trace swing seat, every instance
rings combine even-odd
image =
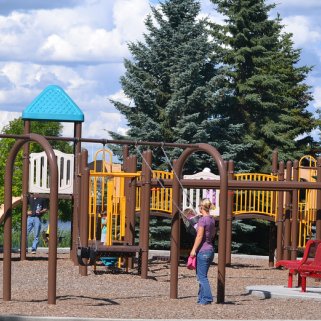
[[[114,257],[100,257],[100,259],[99,259],[105,266],[110,267],[115,266],[115,265],[117,262],[118,258]]]

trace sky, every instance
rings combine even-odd
[[[111,130],[122,134],[126,132],[126,120],[110,103],[109,99],[129,102],[122,91],[119,80],[125,71],[123,63],[124,58],[131,58],[127,45],[131,42],[142,40],[145,29],[144,20],[150,12],[150,5],[157,6],[159,0],[57,0],[53,1],[33,0],[0,0],[0,130],[13,119],[19,117],[24,109],[49,85],[58,85],[68,94],[84,113],[83,137],[110,139],[107,131]],[[280,0],[274,2],[278,5],[271,12],[271,18],[275,18],[278,12],[287,32],[293,33],[294,47],[303,49],[300,64],[314,65],[314,67],[307,80],[314,98],[309,107],[313,113],[321,107],[321,21],[319,17],[321,6],[321,0]],[[202,11],[200,16],[207,16],[217,22],[222,22],[222,17],[216,12],[212,3],[208,0],[201,0]],[[73,136],[73,125],[65,122],[63,136]],[[87,144],[86,148],[93,153],[94,147]],[[319,138],[316,132],[314,137]]]

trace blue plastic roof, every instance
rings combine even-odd
[[[50,121],[73,122],[84,122],[84,114],[80,109],[66,93],[65,93],[63,89],[58,86],[54,85],[49,85],[30,103],[22,113],[22,120],[41,120]]]

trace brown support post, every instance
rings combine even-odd
[[[269,267],[273,267],[274,265],[274,258],[276,246],[276,229],[275,222],[270,222],[269,231]]]
[[[278,151],[276,148],[274,151],[273,149],[272,156],[272,173],[273,175],[277,175],[278,167]]]
[[[23,162],[22,185],[22,196],[23,194],[22,203],[22,208],[21,231],[20,255],[21,260],[26,260],[26,250],[28,246],[27,241],[27,218],[28,202],[29,178],[29,141],[23,145]],[[24,123],[24,133],[25,135],[30,133],[30,120],[25,120]]]
[[[81,152],[81,144],[80,140],[81,136],[82,126],[80,122],[75,122],[74,127],[74,136],[77,140],[74,144],[74,175],[73,198],[73,213],[71,223],[71,244],[70,257],[76,266],[78,265],[77,256],[77,244],[78,240],[79,216],[80,201],[79,197],[80,191],[80,174],[78,171],[79,167],[78,162],[79,162],[78,158]]]
[[[126,227],[126,234],[129,245],[135,245],[135,219],[136,197],[136,178],[131,178],[128,183],[128,196],[126,196],[127,207],[126,208],[126,216],[127,214],[128,218],[126,221],[128,225]],[[129,156],[128,167],[129,172],[133,173],[137,172],[137,155]],[[128,258],[128,266],[129,268],[133,268],[133,260],[132,258]]]
[[[298,215],[298,195],[299,191],[295,188],[292,192],[292,216],[291,233],[292,237],[291,238],[291,260],[296,260],[297,256],[298,238],[298,223],[299,218]],[[298,170],[299,164],[298,160],[294,160],[293,165],[293,181],[298,181],[299,179],[299,175]]]
[[[142,172],[143,178],[141,190],[141,221],[140,228],[142,256],[142,262],[141,277],[146,279],[148,275],[148,261],[149,239],[149,228],[150,208],[151,186],[151,170],[150,170],[152,162],[152,154],[150,150],[148,150],[143,152],[142,168]]]
[[[274,266],[274,257],[276,246],[276,238],[275,234],[276,230],[275,222],[271,223],[270,222],[269,233],[269,266],[272,267]],[[272,175],[276,176],[278,172],[278,150],[274,148],[272,155]],[[272,194],[272,212],[275,213],[275,220],[277,220],[277,208],[276,199],[277,201],[276,195],[277,195],[275,191]]]
[[[124,166],[126,161],[126,160],[129,156],[129,147],[128,145],[124,145],[123,148],[123,156]]]
[[[12,170],[9,174],[7,170],[5,173],[5,194],[4,213],[5,217],[4,222],[4,231],[3,252],[3,301],[11,301],[11,259],[12,237]],[[6,189],[6,182],[10,181],[10,185],[8,187],[8,192]],[[10,156],[7,160],[7,165],[10,160],[11,162]],[[11,195],[7,197],[7,195]],[[8,166],[5,167],[8,168]]]
[[[229,266],[231,265],[231,256],[232,236],[232,227],[233,213],[234,195],[234,191],[232,190],[228,190],[228,194],[227,213],[227,229],[226,234],[227,232],[226,243],[226,265]],[[231,160],[229,160],[228,165],[228,180],[233,180],[234,178],[234,162]]]
[[[179,209],[177,208],[177,204],[180,204],[181,197],[181,193],[178,178],[180,179],[179,174],[179,170],[177,161],[173,161],[173,171],[177,174],[173,176],[172,193],[172,211],[171,234],[171,243],[170,258],[171,270],[170,275],[171,279],[170,284],[170,299],[178,299],[178,267],[179,263],[180,243],[180,220]]]
[[[124,240],[129,244],[129,232],[130,234],[129,227],[129,216],[128,214],[130,210],[131,204],[129,201],[129,193],[130,189],[129,186],[130,182],[130,178],[125,178],[124,181],[124,192],[126,205],[125,206],[126,211],[125,212],[125,236]],[[130,172],[129,169],[130,163],[129,154],[129,150],[128,145],[124,145],[123,148],[123,171],[126,172]]]
[[[146,166],[144,166],[144,164],[146,165],[142,159],[141,183],[140,190],[140,206],[139,225],[139,246],[142,250],[143,249],[144,239],[144,235],[143,231],[145,224],[144,222],[145,218],[145,214],[146,204],[143,200],[144,195],[143,188],[145,182],[146,172]],[[142,155],[144,158],[144,153]]]
[[[88,152],[85,148],[81,153],[81,161],[80,159],[81,167],[80,171],[81,173],[81,177],[80,181],[81,185],[80,196],[80,239],[82,247],[88,247],[88,243],[89,231],[88,232],[89,224],[89,217],[88,213],[89,203],[89,181],[90,171],[88,167]],[[83,276],[87,276],[88,272],[87,266],[83,266],[79,265],[79,273]]]
[[[284,191],[280,191],[279,190],[278,195],[277,220],[276,222],[277,226],[277,249],[276,260],[278,261],[283,259],[283,216],[284,196]],[[279,181],[284,181],[284,162],[280,161],[279,165],[278,180]]]
[[[289,260],[290,258],[290,254],[291,234],[291,207],[292,209],[291,200],[291,192],[287,191],[285,197],[285,219],[284,226],[285,224],[284,239],[284,252],[283,256],[285,260]],[[286,181],[290,182],[291,181],[292,171],[292,163],[291,161],[287,161],[286,166]]]
[[[321,240],[321,190],[317,190],[317,200],[316,219],[316,238],[317,240]],[[317,160],[317,182],[321,182],[321,157],[318,157]]]

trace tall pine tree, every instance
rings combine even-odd
[[[127,137],[121,136],[114,132],[110,132],[111,136],[118,139],[124,138],[138,140],[186,143],[198,143],[203,142],[213,144],[227,159],[247,149],[239,138],[238,129],[243,125],[227,122],[227,118],[220,115],[219,111],[227,102],[230,95],[225,90],[224,84],[226,80],[223,68],[213,59],[216,43],[209,41],[208,21],[198,18],[200,11],[200,2],[193,0],[167,0],[160,4],[159,9],[152,7],[152,13],[145,21],[147,32],[144,36],[144,42],[130,43],[129,48],[132,55],[132,60],[125,60],[126,73],[121,79],[121,84],[125,94],[132,100],[129,106],[117,101],[113,101],[116,108],[126,117],[129,127]],[[154,149],[155,164],[160,168],[168,168],[162,153]],[[187,166],[191,172],[200,170],[204,165],[193,159]],[[179,150],[169,151],[170,159],[179,156]]]
[[[256,165],[252,170],[271,172],[271,157],[273,149],[278,148],[280,157],[286,160],[300,157],[310,151],[312,139],[309,134],[316,125],[314,117],[306,109],[309,102],[312,98],[308,87],[304,82],[311,68],[307,66],[298,67],[301,51],[293,48],[292,35],[283,32],[280,18],[269,19],[268,13],[275,5],[266,5],[264,0],[210,0],[215,4],[218,11],[226,17],[226,24],[222,26],[214,25],[213,34],[221,40],[221,52],[224,64],[229,67],[230,88],[233,93],[232,103],[222,114],[229,118],[233,125],[243,124],[240,134],[243,138],[244,142],[252,146],[252,153],[243,154],[246,158],[251,158]]]

